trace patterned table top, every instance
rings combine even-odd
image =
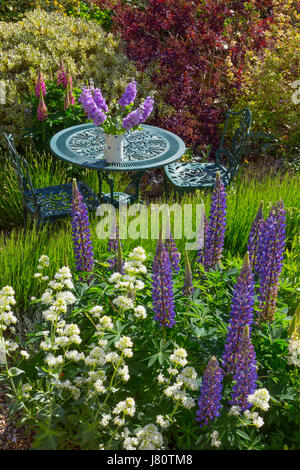
[[[53,136],[50,142],[50,149],[57,157],[72,164],[97,170],[112,171],[144,171],[153,168],[164,166],[181,158],[186,150],[183,140],[174,134],[161,128],[147,125],[142,125],[142,131],[127,131],[124,135],[124,160],[120,163],[107,163],[104,158],[104,154],[105,136],[102,129],[94,126],[94,124],[83,124],[64,129]]]

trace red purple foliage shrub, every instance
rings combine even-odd
[[[247,2],[222,0],[148,0],[144,8],[135,4],[130,5],[120,0],[92,0],[100,6],[114,10],[114,27],[121,35],[128,57],[136,63],[137,67],[151,74],[151,78],[158,87],[166,103],[174,108],[174,113],[167,115],[156,112],[152,119],[152,123],[166,128],[180,135],[189,146],[196,147],[202,144],[218,144],[218,126],[224,119],[225,107],[234,106],[231,102],[231,89],[239,89],[243,66],[243,58],[246,50],[250,48],[256,51],[264,47],[264,33],[271,19],[272,7],[272,0],[252,0]]]

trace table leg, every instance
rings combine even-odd
[[[97,171],[98,181],[99,186],[99,190],[98,197],[100,202],[102,202],[102,176],[100,171]]]
[[[110,189],[110,201],[113,206],[114,203],[114,179],[110,177],[109,177],[107,173],[105,173],[104,176],[104,178],[109,185]]]
[[[140,171],[131,174],[131,179],[134,184],[135,184],[136,190],[134,198],[135,201],[138,201],[140,196],[139,194],[139,190],[140,182],[142,177],[145,172],[146,171]]]

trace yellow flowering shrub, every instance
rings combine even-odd
[[[251,109],[253,116],[252,130],[256,131],[261,130],[275,135],[281,142],[279,150],[284,151],[292,147],[300,147],[300,105],[294,98],[297,86],[295,82],[300,79],[300,14],[293,0],[274,0],[274,19],[266,38],[267,46],[262,53],[257,54],[252,51],[247,52],[246,63],[243,72],[243,81],[241,94],[236,96],[237,101],[236,105],[237,109],[247,106]],[[300,81],[298,86],[300,90]]]
[[[154,91],[155,102],[161,109],[161,104],[152,84],[145,74],[141,75],[121,51],[118,39],[110,34],[105,34],[100,26],[93,22],[89,23],[79,18],[64,16],[56,12],[49,13],[40,9],[27,13],[21,21],[14,23],[0,22],[0,48],[1,52],[0,71],[0,79],[6,84],[6,104],[0,104],[0,136],[3,131],[14,133],[18,139],[22,134],[22,129],[28,125],[28,116],[23,98],[24,94],[34,90],[39,67],[41,67],[44,77],[49,79],[51,73],[55,74],[62,58],[64,63],[68,62],[74,83],[79,87],[83,86],[92,78],[95,85],[100,87],[108,103],[119,98],[132,77],[138,81],[138,99],[145,96]]]
[[[0,10],[3,15],[9,19],[14,19],[25,12],[31,10],[38,8],[44,9],[47,11],[53,11],[57,10],[66,15],[69,10],[80,11],[80,0],[15,0],[8,0],[2,3],[0,1]]]

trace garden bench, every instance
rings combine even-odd
[[[36,189],[33,186],[28,164],[25,158],[19,155],[15,147],[13,135],[4,133],[8,146],[9,155],[13,166],[16,172],[18,182],[22,197],[24,220],[24,227],[26,228],[28,215],[37,221],[38,225],[48,222],[53,222],[71,215],[72,189],[72,183],[63,184]],[[84,183],[80,181],[76,183],[83,198],[83,202],[87,205],[89,211],[95,211],[99,205],[99,200],[96,194]]]
[[[191,191],[202,188],[209,188],[214,186],[216,178],[216,174],[219,170],[221,179],[225,187],[229,184],[238,170],[240,161],[245,149],[245,145],[249,135],[252,119],[250,110],[245,108],[236,113],[230,110],[227,111],[224,129],[219,147],[215,154],[215,162],[202,163],[200,162],[182,162],[178,161],[170,164],[164,167],[165,174],[167,178],[172,184],[175,189],[182,191]],[[232,117],[238,117],[239,123],[238,127],[234,133],[230,151],[224,148],[224,142],[229,122]],[[221,162],[221,157],[227,157],[229,165],[226,168]]]

